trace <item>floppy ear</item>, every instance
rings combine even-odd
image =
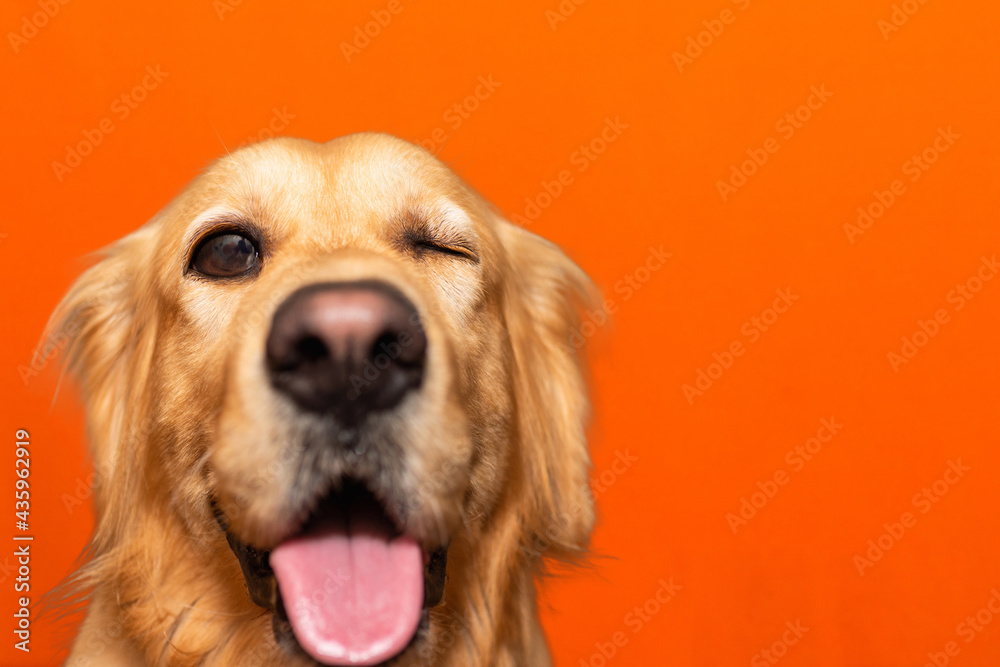
[[[152,231],[144,227],[101,252],[101,260],[78,278],[50,318],[41,348],[62,347],[64,369],[77,378],[86,412],[88,433],[95,470],[93,488],[98,520],[93,543],[99,553],[116,541],[114,536],[123,526],[134,498],[131,491],[138,480],[138,465],[141,430],[150,426],[137,424],[135,415],[139,414],[148,394],[146,378],[135,376],[148,368],[155,338],[156,319],[148,288],[144,287],[145,248]]]
[[[524,471],[526,515],[524,519],[529,554],[571,559],[586,547],[594,520],[593,501],[588,482],[590,464],[585,432],[589,411],[580,327],[582,307],[595,307],[600,301],[599,292],[587,275],[553,243],[504,221],[500,229],[511,267],[505,298],[505,313],[514,353],[520,456]]]

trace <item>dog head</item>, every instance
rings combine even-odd
[[[218,608],[256,609],[272,632],[246,639],[275,649],[290,664],[377,664],[420,654],[441,656],[444,619],[471,615],[473,606],[534,606],[516,571],[530,573],[540,556],[570,557],[584,547],[593,521],[584,428],[587,407],[579,352],[569,343],[594,289],[582,271],[552,244],[501,219],[473,190],[424,150],[385,135],[361,134],[321,144],[285,138],[246,147],[217,162],[146,226],[114,245],[73,287],[54,320],[70,337],[70,364],[82,383],[97,471],[95,563],[106,572],[90,579],[163,609],[157,590],[201,594]],[[132,610],[123,613],[139,650],[163,656],[159,647]],[[206,577],[179,576],[165,560],[202,561]],[[473,653],[497,639],[495,629],[472,632]],[[113,565],[127,555],[148,571],[130,576]],[[208,590],[239,571],[241,585],[224,594]],[[151,591],[132,593],[133,579],[145,581]],[[184,634],[175,628],[171,645],[183,644]]]

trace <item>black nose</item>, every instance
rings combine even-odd
[[[299,289],[280,305],[274,316],[266,345],[266,359],[272,385],[308,411],[332,414],[347,423],[356,424],[371,412],[390,409],[398,404],[408,392],[420,386],[425,363],[426,337],[416,310],[410,301],[392,286],[376,281],[317,284]]]

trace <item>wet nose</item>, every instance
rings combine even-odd
[[[426,337],[416,309],[408,299],[390,285],[377,281],[314,284],[300,289],[281,303],[274,316],[266,345],[266,363],[273,386],[307,411],[332,414],[348,422],[356,423],[370,413],[393,408],[411,391],[419,387],[423,379],[426,351]]]

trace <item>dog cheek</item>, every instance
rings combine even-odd
[[[447,540],[459,527],[464,509],[463,505],[470,480],[471,446],[462,422],[444,421],[450,427],[436,431],[420,429],[426,436],[404,445],[406,460],[402,487],[407,490],[396,498],[403,505],[401,515],[407,517],[407,522],[415,532],[429,538]]]
[[[270,410],[265,405],[259,409],[256,419],[228,401],[219,419],[218,434],[210,455],[212,468],[216,476],[216,495],[234,532],[249,541],[270,540],[274,537],[272,533],[279,526],[285,510],[284,501],[289,495],[289,479],[295,467],[295,456],[291,447],[276,447],[275,443],[288,443],[290,438],[277,432],[273,425],[279,423],[276,419],[263,419]]]
[[[410,489],[398,500],[402,505],[402,515],[424,521],[435,519],[443,519],[449,526],[459,513],[462,491],[466,483],[468,466],[464,461],[457,459],[436,457],[433,462],[425,459],[418,463],[409,463],[408,467],[407,482],[403,485]]]

